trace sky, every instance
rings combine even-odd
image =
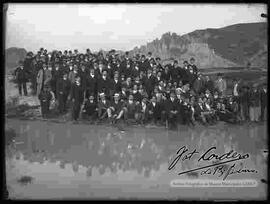
[[[36,51],[43,46],[49,51],[55,49],[59,50],[72,49],[77,49],[83,53],[88,47],[92,51],[115,49],[124,51],[132,49],[136,46],[140,46],[159,38],[166,32],[174,32],[181,35],[191,32],[198,29],[215,28],[219,28],[239,23],[266,22],[266,19],[261,17],[261,13],[267,13],[267,4],[60,4],[56,3],[52,4],[43,4],[20,3],[16,4],[8,4],[8,9],[6,17],[6,48],[13,47],[17,47],[24,48],[28,51]]]

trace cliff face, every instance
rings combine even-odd
[[[179,59],[181,64],[184,60],[188,60],[193,56],[196,60],[198,65],[202,68],[227,67],[246,66],[249,62],[252,67],[267,67],[267,23],[249,23],[247,24],[238,24],[218,29],[211,29],[199,30],[180,36],[175,33],[166,33],[162,35],[160,39],[157,39],[143,46],[134,48],[130,53],[144,53],[151,51],[154,56],[159,56],[163,59],[174,58]]]
[[[24,48],[20,48],[12,47],[5,50],[5,64],[7,69],[13,68],[17,66],[19,61],[22,60],[24,60],[25,56],[26,56],[27,52]]]

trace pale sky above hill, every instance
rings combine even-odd
[[[13,47],[17,47],[24,48],[28,51],[35,51],[42,47],[46,48],[49,51],[53,49],[77,49],[82,52],[87,48],[96,51],[102,48],[106,50],[114,48],[115,49],[129,50],[137,46],[143,45],[161,36],[164,32],[175,32],[180,35],[188,33],[198,29],[215,28],[219,28],[238,23],[265,22],[267,20],[259,15],[267,12],[267,6],[262,4],[157,4],[55,4],[37,4],[26,3],[22,4],[10,4],[7,13],[6,30],[6,48]]]

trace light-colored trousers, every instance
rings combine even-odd
[[[250,107],[249,109],[250,121],[259,121],[259,119],[261,111],[259,106],[257,107]]]

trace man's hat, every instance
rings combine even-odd
[[[120,96],[119,93],[115,93],[114,96],[115,97],[119,97]]]
[[[161,60],[160,57],[156,57],[156,60]]]
[[[102,74],[104,71],[108,72],[108,71],[105,67],[103,70],[102,68]]]
[[[152,52],[148,52],[148,55],[152,55]]]
[[[223,74],[219,72],[217,75],[218,76],[222,76]]]
[[[45,83],[44,88],[50,88],[50,87],[47,83],[46,85]]]

